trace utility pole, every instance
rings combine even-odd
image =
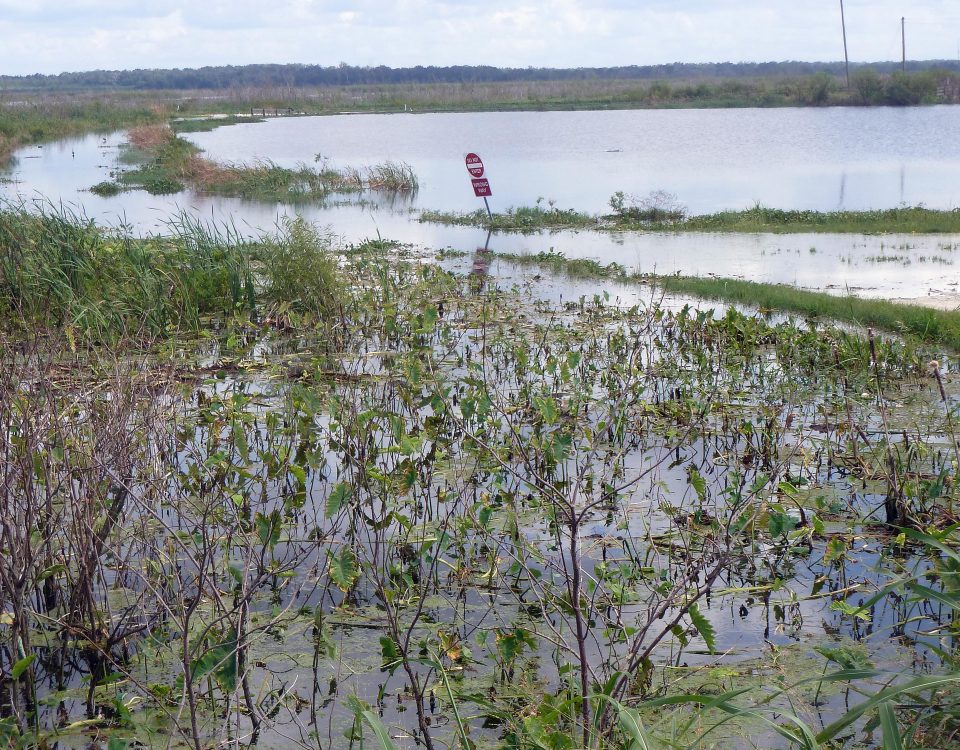
[[[902,49],[902,71],[905,72],[906,59],[905,36],[905,17],[901,17],[901,22]]]
[[[845,24],[845,20],[843,0],[840,0],[841,19],[842,25],[845,60],[846,86],[849,91],[850,88],[850,83],[849,60]]]

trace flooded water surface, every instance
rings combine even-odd
[[[421,184],[416,194],[389,197],[368,193],[316,205],[294,206],[185,192],[170,196],[152,196],[137,190],[104,199],[86,190],[115,173],[125,134],[97,135],[21,150],[0,188],[8,199],[60,203],[104,223],[129,225],[142,232],[161,232],[181,211],[252,234],[271,230],[284,215],[301,214],[347,243],[381,237],[425,247],[469,251],[487,244],[485,230],[420,223],[416,217],[421,209],[468,211],[483,206],[473,195],[462,158],[468,150],[481,153],[493,190],[494,210],[537,203],[602,213],[615,190],[639,196],[663,189],[694,213],[749,207],[757,202],[773,207],[822,210],[888,208],[904,204],[949,209],[960,202],[955,176],[960,170],[960,112],[954,107],[917,108],[628,111],[373,115],[280,118],[185,135],[214,160],[236,163],[272,162],[281,165],[367,166],[390,160],[410,163]],[[863,296],[934,300],[934,304],[950,304],[957,287],[948,270],[954,265],[955,238],[944,236],[768,235],[563,232],[492,236],[488,248],[505,253],[555,252],[617,263],[645,272],[732,276]]]

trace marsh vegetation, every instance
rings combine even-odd
[[[494,231],[535,232],[545,229],[588,229],[600,231],[706,232],[755,233],[855,233],[868,234],[913,233],[960,233],[960,211],[931,209],[920,206],[858,211],[839,211],[786,210],[757,205],[751,208],[690,216],[672,195],[659,191],[640,198],[631,198],[618,191],[609,201],[613,212],[606,214],[590,214],[570,209],[561,209],[551,202],[545,208],[541,201],[531,207],[514,207],[490,216],[483,210],[464,212],[420,211],[420,222],[483,227]]]
[[[0,210],[0,743],[11,748],[105,747],[459,748],[634,750],[641,748],[944,748],[960,738],[958,616],[960,325],[958,314],[730,279],[638,274],[621,264],[543,253],[440,252],[378,240],[342,245],[300,217],[262,234],[175,214],[158,234],[104,228],[77,212],[46,206]],[[101,123],[135,124],[114,175],[91,189],[104,196],[142,188],[157,196],[182,190],[296,204],[351,191],[414,192],[418,176],[402,162],[360,169],[215,162],[178,134],[234,120],[166,120],[170,109],[139,110],[130,99],[123,113],[99,113]],[[917,207],[868,212],[752,210],[692,216],[668,193],[615,194],[604,216],[562,209],[549,200],[494,215],[422,213],[420,218],[505,230],[957,232],[960,214]],[[948,263],[956,243],[947,236],[922,255],[908,238],[882,243],[867,264]],[[818,237],[796,250],[804,259],[824,257]],[[80,110],[69,127],[94,127]]]
[[[92,192],[105,197],[116,195],[126,189],[143,189],[155,196],[181,192],[188,186],[203,193],[233,196],[250,199],[291,203],[321,201],[332,194],[361,192],[367,190],[400,193],[416,192],[418,185],[417,177],[408,164],[389,161],[364,168],[350,167],[338,170],[322,164],[317,169],[304,164],[294,168],[282,167],[268,161],[245,164],[220,164],[202,156],[197,147],[178,136],[172,128],[164,125],[138,127],[129,132],[129,147],[121,156],[121,161],[134,168],[119,170],[116,180],[99,183],[90,188]],[[324,162],[319,155],[315,161]]]
[[[566,748],[836,746],[949,747],[959,729],[957,697],[957,366],[955,353],[866,332],[741,312],[698,309],[652,293],[643,304],[622,307],[602,292],[548,302],[531,285],[500,288],[457,258],[433,259],[381,242],[338,248],[301,221],[252,242],[187,222],[161,239],[105,233],[77,216],[2,214],[0,441],[4,455],[0,488],[0,727],[10,745],[213,747],[223,745]]]

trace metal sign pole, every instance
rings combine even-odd
[[[488,214],[489,217],[492,221],[492,214],[487,197],[485,195],[483,198]]]

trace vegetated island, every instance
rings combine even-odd
[[[632,199],[619,192],[610,198],[611,213],[600,215],[538,203],[534,206],[516,207],[489,215],[483,210],[468,212],[421,211],[417,219],[422,222],[486,228],[493,231],[531,233],[546,230],[585,230],[615,232],[718,232],[741,233],[854,233],[873,234],[896,233],[960,233],[960,209],[940,210],[919,206],[863,211],[843,211],[785,210],[757,205],[750,208],[689,216],[672,195],[656,192],[642,199]]]
[[[389,161],[367,167],[330,168],[318,155],[319,168],[303,164],[295,168],[283,167],[267,160],[249,164],[222,164],[203,157],[198,147],[179,136],[168,125],[148,125],[131,129],[128,134],[129,141],[119,160],[131,168],[118,170],[113,180],[103,181],[91,187],[89,191],[101,196],[112,196],[129,189],[143,189],[154,195],[178,193],[188,186],[206,193],[292,203],[321,201],[332,193],[353,193],[369,190],[398,193],[418,190],[417,175],[408,164]]]

